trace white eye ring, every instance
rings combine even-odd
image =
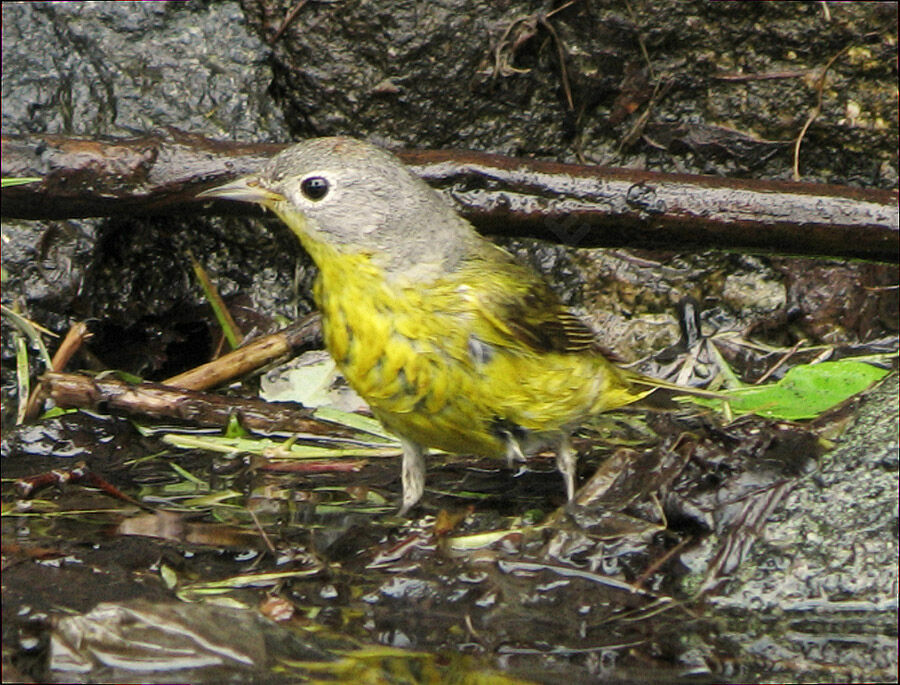
[[[313,169],[300,176],[288,180],[289,185],[285,189],[289,194],[296,206],[311,208],[333,203],[341,194],[341,190],[343,186],[340,175],[332,171],[318,170]]]
[[[316,202],[322,200],[330,192],[332,184],[327,177],[319,175],[311,175],[302,180],[300,186],[300,191],[305,198],[311,201]]]

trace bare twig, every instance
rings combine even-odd
[[[635,246],[673,249],[716,248],[779,251],[804,255],[836,255],[896,262],[900,259],[900,234],[896,191],[830,185],[659,173],[607,167],[561,164],[529,159],[450,150],[399,152],[401,158],[431,185],[444,190],[460,212],[480,230],[498,235],[527,236],[583,246]],[[24,137],[2,136],[3,173],[21,176],[45,176],[40,183],[3,188],[0,210],[5,218],[60,219],[92,216],[143,216],[212,212],[224,214],[261,216],[261,210],[246,203],[199,203],[197,192],[241,174],[254,172],[286,145],[251,145],[219,142],[170,132],[170,137],[107,141],[90,141],[47,135]]]
[[[639,47],[642,55],[648,67],[648,74],[651,80],[655,78],[653,66],[646,45],[640,32],[636,33]],[[639,24],[638,20],[631,3],[626,0],[625,5],[635,27]]]
[[[759,385],[765,382],[769,377],[789,360],[803,344],[807,342],[805,339],[801,339],[796,343],[771,367],[753,384]]]
[[[299,0],[287,13],[279,28],[269,41],[270,46],[276,43],[303,7],[307,4],[308,0]]]
[[[48,394],[59,406],[74,408],[104,409],[153,418],[180,419],[200,426],[225,427],[235,415],[246,429],[271,432],[306,433],[350,438],[351,433],[334,424],[320,421],[312,417],[312,412],[295,403],[271,403],[252,398],[242,398],[184,390],[147,382],[133,384],[115,379],[93,378],[78,374],[47,373],[42,378]]]
[[[817,83],[817,100],[816,104],[810,113],[795,142],[794,148],[793,169],[793,179],[798,182],[801,178],[799,171],[799,155],[801,143],[808,129],[818,116],[821,111],[824,90],[827,74],[830,68],[838,58],[848,51],[851,45],[849,44],[830,59],[823,69]]]
[[[769,80],[775,80],[801,78],[808,74],[808,70],[796,70],[792,71],[771,72],[750,74],[721,74],[711,77],[715,80],[733,82],[743,82]]]
[[[259,338],[215,360],[163,381],[165,385],[190,390],[205,390],[242,376],[281,358],[298,354],[301,349],[312,347],[321,340],[321,320],[318,313],[313,313],[279,332]]]
[[[574,104],[566,67],[566,54],[562,42],[553,26],[547,19],[547,15],[541,15],[539,18],[540,23],[546,28],[553,38],[557,50],[557,54],[560,66],[560,71],[563,88],[569,110],[574,112]]]

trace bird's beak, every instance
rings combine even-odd
[[[274,203],[285,199],[283,195],[265,188],[257,176],[247,176],[223,185],[206,190],[197,194],[197,198],[210,199],[222,199],[258,203],[265,206],[270,206]]]

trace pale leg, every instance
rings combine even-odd
[[[402,504],[399,514],[404,515],[420,500],[424,492],[425,470],[424,451],[420,445],[400,437],[402,448]]]
[[[573,450],[567,435],[564,435],[561,439],[557,448],[556,464],[564,479],[567,493],[567,499],[570,504],[574,501],[575,489],[575,476],[577,456]]]
[[[512,469],[516,461],[525,463],[526,459],[520,444],[518,440],[511,434],[507,434],[506,453],[507,467]]]

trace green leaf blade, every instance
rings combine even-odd
[[[761,386],[747,387],[725,392],[725,400],[697,398],[693,401],[706,406],[721,409],[726,401],[734,415],[755,414],[763,417],[786,420],[797,420],[812,419],[865,389],[888,374],[888,370],[862,362],[849,359],[801,366],[791,368],[779,382]]]

